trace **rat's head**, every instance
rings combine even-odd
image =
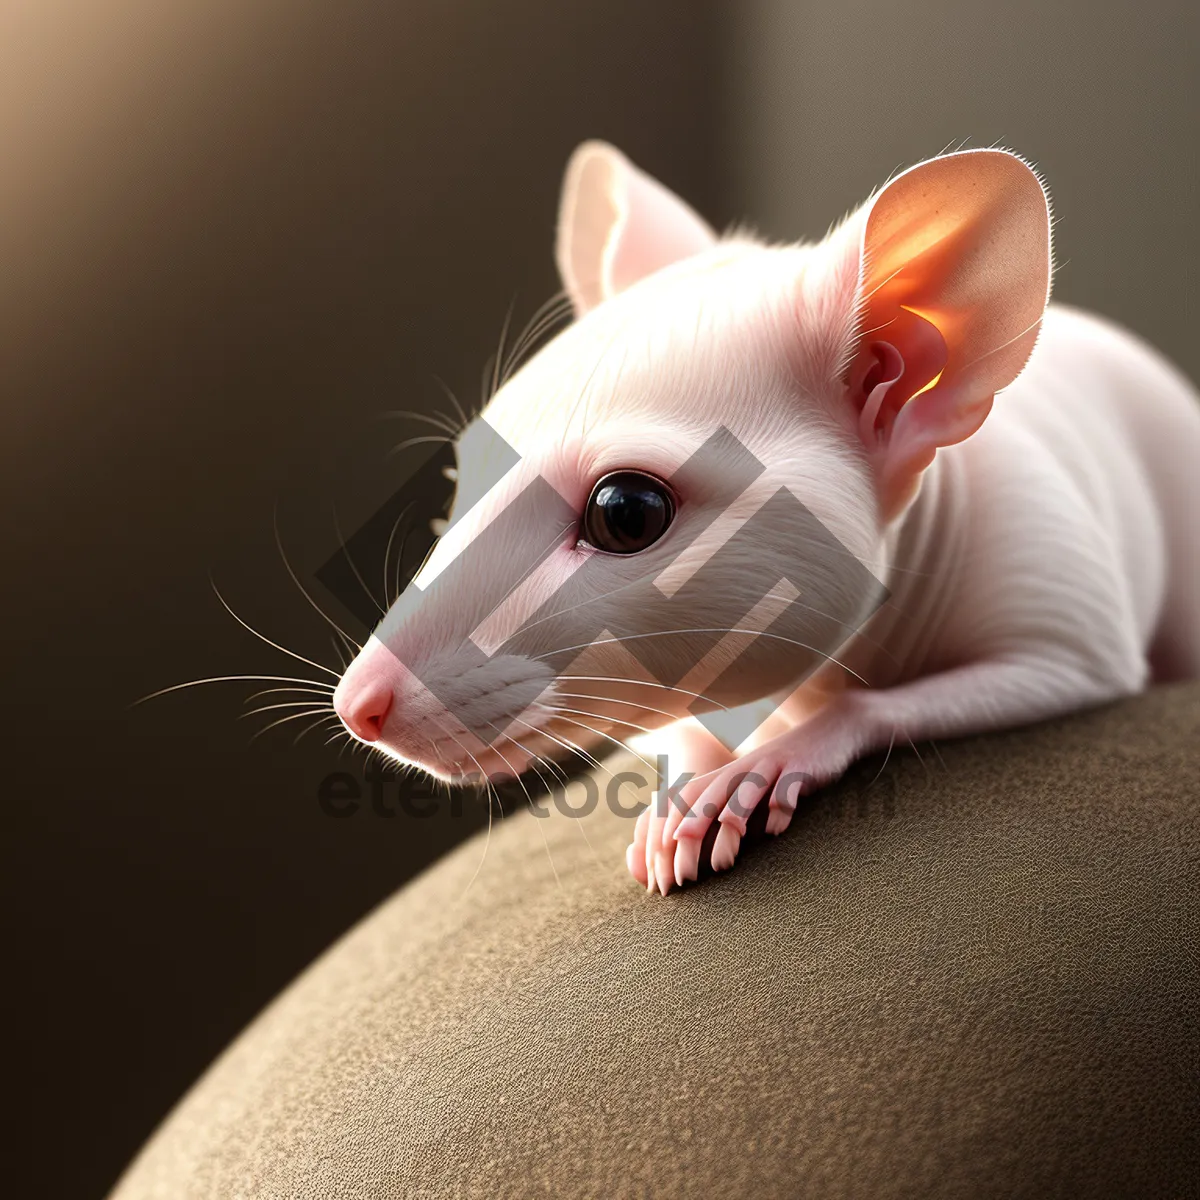
[[[772,248],[741,236],[719,239],[693,210],[609,146],[588,142],[569,163],[560,211],[556,261],[578,318],[502,387],[458,443],[459,492],[449,527],[426,564],[343,675],[334,704],[351,733],[444,778],[517,774],[540,757],[619,738],[689,715],[743,704],[790,688],[836,653],[881,599],[887,529],[905,510],[938,450],[978,430],[997,390],[1016,377],[1033,346],[1049,287],[1049,220],[1042,186],[1022,160],[1002,151],[969,151],[932,160],[897,177],[819,244]]]

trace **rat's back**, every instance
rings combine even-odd
[[[1172,364],[1133,334],[1097,316],[1054,304],[1047,310],[1038,344],[1023,374],[996,399],[992,419],[998,427],[1011,426],[1046,448],[1096,517],[1119,558],[1139,633],[1156,679],[1200,677],[1200,395]]]

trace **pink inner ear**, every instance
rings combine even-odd
[[[577,313],[581,315],[657,270],[708,248],[717,241],[714,232],[684,201],[638,168],[611,145],[593,141],[579,146],[568,164],[560,202],[556,257],[561,277]]]
[[[656,180],[630,165],[623,178],[625,188],[620,219],[612,231],[606,249],[603,277],[607,296],[617,294],[652,273],[675,262],[702,252],[714,244],[717,238],[706,223],[685,203]]]
[[[851,373],[850,382],[851,394],[860,405],[859,434],[869,449],[886,448],[888,457],[899,448],[895,444],[897,432],[909,425],[913,399],[940,376],[948,360],[947,342],[935,325],[911,310],[901,307],[896,317],[879,331],[887,333],[887,340],[873,340],[862,348]]]

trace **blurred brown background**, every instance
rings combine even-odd
[[[510,302],[521,320],[555,289],[550,247],[559,174],[572,145],[589,135],[610,138],[722,226],[744,218],[774,237],[816,236],[894,169],[962,140],[1014,146],[1046,172],[1059,218],[1057,295],[1127,321],[1195,374],[1196,14],[1183,2],[965,5],[691,0],[581,2],[398,0],[0,0],[0,392],[7,426],[0,442],[7,528],[4,625],[11,650],[3,726],[9,766],[6,973],[21,1011],[9,1024],[24,1121],[18,1158],[52,1164],[23,1195],[99,1196],[168,1106],[268,998],[354,920],[479,822],[480,816],[328,818],[315,800],[323,776],[355,765],[313,736],[295,745],[288,725],[249,742],[254,723],[236,720],[247,685],[197,688],[130,709],[131,700],[170,683],[222,673],[293,673],[288,662],[241,631],[211,594],[210,571],[239,612],[281,643],[333,662],[327,635],[287,578],[273,545],[272,510],[283,494],[327,500],[330,484],[310,471],[335,432],[396,408],[443,409],[434,373],[471,399]],[[303,558],[308,529],[282,527]]]

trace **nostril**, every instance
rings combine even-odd
[[[381,680],[369,681],[350,695],[335,695],[335,709],[350,732],[364,742],[373,742],[379,740],[393,701],[393,692],[389,683]]]

